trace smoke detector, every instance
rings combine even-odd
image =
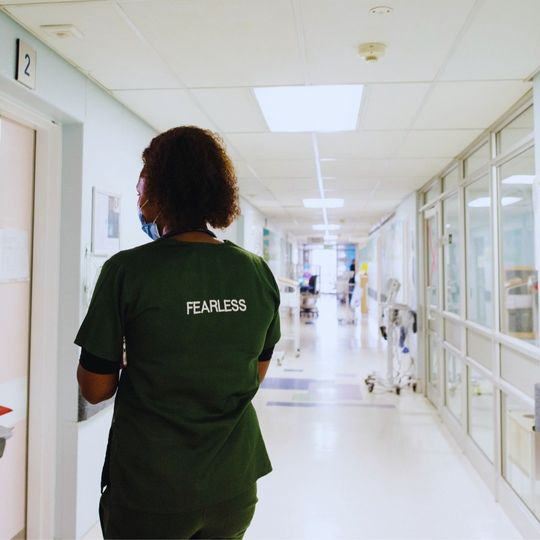
[[[378,61],[385,53],[386,49],[386,45],[382,43],[366,43],[359,45],[358,50],[360,57],[369,63],[373,63]]]
[[[394,9],[388,6],[377,6],[372,8],[369,11],[371,15],[389,15],[393,10]]]
[[[62,39],[74,37],[81,39],[83,36],[82,32],[75,26],[71,24],[57,24],[55,25],[41,25],[40,29],[50,36]]]

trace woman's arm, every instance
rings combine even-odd
[[[259,383],[260,385],[263,381],[265,377],[270,364],[270,360],[266,361],[259,361],[258,363],[258,367]]]
[[[87,370],[79,364],[77,372],[77,379],[80,387],[81,393],[86,400],[92,404],[96,404],[111,398],[115,393],[118,385],[119,375],[119,371],[111,374],[99,374],[91,372]]]

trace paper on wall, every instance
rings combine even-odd
[[[9,228],[0,228],[0,283],[4,283],[24,281],[29,281],[30,277],[30,249],[29,236],[27,231],[21,229]]]

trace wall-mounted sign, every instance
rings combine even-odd
[[[35,50],[22,40],[17,39],[17,57],[16,76],[16,80],[25,86],[31,89],[35,89],[37,54]]]

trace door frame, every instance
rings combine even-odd
[[[443,338],[443,326],[442,310],[444,298],[443,291],[444,286],[442,245],[441,240],[442,224],[442,209],[440,200],[422,212],[422,229],[424,240],[423,244],[424,248],[423,258],[424,278],[423,287],[426,293],[424,300],[424,312],[425,329],[424,336],[426,396],[438,410],[442,409],[444,401],[443,376],[444,367]],[[438,305],[434,310],[430,302],[430,293],[428,289],[430,252],[429,251],[429,237],[427,229],[427,221],[434,218],[438,230],[437,241],[438,260],[437,285],[437,297]],[[438,359],[437,388],[431,384],[431,346],[430,339],[433,334],[435,344],[438,348],[439,357]],[[430,330],[430,312],[436,314],[438,332]]]
[[[32,264],[29,371],[28,412],[28,428],[26,534],[28,538],[54,538],[55,483],[57,459],[57,397],[58,331],[60,256],[61,176],[62,142],[60,126],[51,119],[16,102],[0,93],[0,115],[36,130],[35,153]]]

